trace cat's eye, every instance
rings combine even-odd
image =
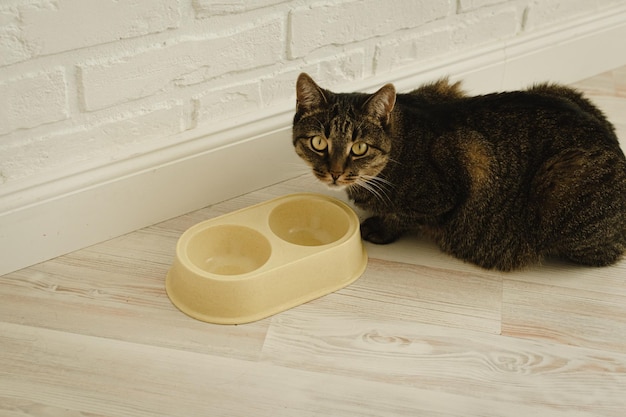
[[[324,151],[328,147],[328,143],[326,139],[320,136],[316,136],[312,138],[311,139],[311,147],[316,151],[320,152]]]
[[[352,145],[351,152],[356,156],[362,156],[366,154],[369,148],[367,144],[363,142],[359,141],[360,142],[356,142]]]

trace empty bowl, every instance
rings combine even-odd
[[[185,231],[177,243],[175,259],[166,277],[167,294],[175,306],[190,316],[207,322],[225,324],[237,324],[256,321],[340,289],[355,281],[363,272],[367,263],[367,256],[361,240],[358,217],[348,205],[336,199],[318,194],[300,193],[285,196],[199,223]]]

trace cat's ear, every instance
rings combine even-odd
[[[299,113],[306,112],[317,109],[326,105],[328,101],[324,91],[317,85],[309,75],[305,73],[301,73],[297,79],[296,88],[297,97],[296,110]]]
[[[396,99],[396,94],[395,87],[391,84],[386,84],[376,92],[369,97],[364,106],[367,113],[371,116],[379,120],[384,127],[388,123],[390,115],[394,107]]]

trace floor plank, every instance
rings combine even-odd
[[[386,358],[397,358],[396,364],[382,380],[337,374],[335,363],[321,372],[305,369],[312,359],[329,358],[324,353],[305,358],[302,366],[280,366],[271,361],[253,362],[228,358],[218,358],[200,354],[16,325],[0,325],[1,338],[4,349],[1,359],[3,391],[1,398],[12,398],[11,407],[23,413],[45,404],[49,411],[70,410],[77,415],[190,416],[194,415],[233,416],[267,415],[272,416],[377,416],[386,415],[413,416],[417,415],[456,416],[476,415],[500,417],[510,415],[575,416],[618,416],[623,404],[615,404],[616,392],[623,381],[604,375],[616,367],[615,358],[594,360],[585,372],[580,372],[588,358],[578,361],[539,357],[512,350],[499,357],[465,348],[459,352],[458,347],[438,346],[426,349],[431,342],[416,328],[421,344],[408,355],[398,355],[397,346],[381,356],[381,349],[369,349],[370,355],[358,368],[371,369],[381,358],[386,366],[392,363]],[[510,381],[505,375],[524,376],[523,364],[534,364],[537,373],[549,379],[552,387]],[[500,374],[500,380],[508,379],[507,388],[526,394],[527,398],[512,393],[494,396],[494,392],[507,393],[498,380],[488,381],[486,376]],[[363,345],[381,343],[380,335],[370,332],[365,341],[357,342],[356,352],[363,351]],[[467,384],[467,377],[488,383],[491,388],[478,391],[478,387]],[[349,349],[342,345],[344,366],[356,363]],[[577,378],[587,381],[585,387],[592,387],[601,380],[597,390],[582,392]],[[473,364],[477,374],[461,373],[461,363]],[[435,389],[440,380],[449,380],[452,386],[445,390]],[[447,372],[439,372],[437,358],[454,366],[446,366]],[[401,380],[394,374],[400,370],[405,377]],[[484,398],[481,391],[493,393]],[[519,399],[512,403],[507,397]]]
[[[565,345],[583,346],[605,351],[626,352],[626,296],[594,291],[573,289],[562,286],[510,280],[505,280],[503,288],[502,334],[519,338],[525,338],[549,340]]]
[[[450,270],[433,268],[370,258],[367,270],[356,283],[328,297],[325,301],[333,305],[341,305],[343,309],[368,319],[373,319],[385,317],[428,324],[435,324],[453,328],[472,329],[496,334],[500,333],[502,282],[498,277],[468,273],[458,273],[450,274]]]
[[[274,319],[264,347],[264,357],[281,365],[349,376],[463,396],[475,396],[486,400],[503,401],[515,408],[519,403],[534,404],[572,410],[587,410],[598,415],[620,415],[626,407],[626,398],[622,397],[626,383],[626,355],[606,352],[600,355],[593,349],[572,348],[556,343],[541,343],[465,330],[450,332],[443,327],[396,320],[360,320],[339,311],[324,315],[304,309],[279,316]],[[289,355],[283,354],[289,348]]]

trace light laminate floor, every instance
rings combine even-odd
[[[164,278],[173,258],[176,241],[182,232],[196,222],[281,195],[301,191],[327,192],[308,175],[158,224],[92,247],[0,277],[0,416],[240,416],[245,417],[368,416],[514,416],[621,417],[626,415],[626,260],[609,268],[593,269],[552,262],[520,272],[502,273],[484,271],[444,255],[427,240],[408,237],[390,246],[367,245],[370,259],[365,275],[347,288],[272,317],[250,324],[235,326],[212,325],[189,318],[172,306],[164,290]],[[626,144],[626,67],[578,83],[615,122],[622,142]]]

